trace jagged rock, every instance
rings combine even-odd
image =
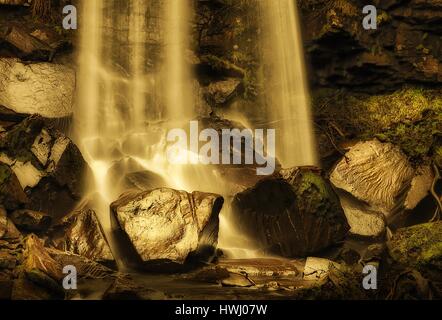
[[[371,210],[369,206],[350,195],[344,192],[338,192],[341,204],[351,229],[350,228],[350,233],[365,237],[372,237],[376,238],[385,234],[386,228],[385,216],[381,213]]]
[[[410,210],[416,208],[419,203],[427,196],[431,188],[434,177],[434,174],[430,166],[422,166],[417,169],[415,176],[411,182],[411,186],[408,192],[404,203],[405,209]]]
[[[390,255],[396,262],[409,267],[415,268],[427,276],[440,280],[442,279],[442,221],[439,222],[423,224],[401,229],[396,232],[391,240],[387,244],[388,250]]]
[[[428,195],[433,178],[432,170],[427,166],[414,169],[411,163],[399,148],[389,143],[382,143],[377,140],[361,142],[351,147],[343,159],[336,165],[331,174],[330,180],[337,190],[343,208],[351,227],[351,232],[357,235],[363,236],[378,237],[384,234],[386,222],[390,222],[405,209],[409,210],[413,209]]]
[[[14,47],[16,51],[17,56],[24,60],[48,61],[52,60],[53,52],[52,48],[45,43],[30,34],[25,30],[16,26],[12,26],[6,33],[4,37],[5,41]]]
[[[22,265],[24,273],[29,273],[34,270],[38,270],[46,274],[54,280],[57,281],[61,280],[63,277],[62,270],[62,266],[60,265],[50,256],[43,243],[37,236],[31,234],[24,239],[24,243],[23,260]]]
[[[403,194],[405,189],[409,186],[414,176],[414,170],[404,154],[400,150],[398,147],[388,143],[382,143],[376,140],[362,142],[357,144],[346,154],[346,158],[342,159],[334,169],[330,177],[330,180],[336,188],[341,189],[349,193],[359,200],[368,204],[372,210],[380,212],[387,216],[391,215],[397,204],[397,199]]]
[[[75,89],[75,74],[74,70],[62,65],[46,63],[26,64],[26,65],[15,59],[0,58],[0,103],[10,109],[18,113],[29,114],[39,114],[46,118],[64,118],[70,116],[72,113],[73,102]]]
[[[198,192],[189,193],[166,188],[162,188],[151,191],[124,194],[115,202],[111,204],[112,215],[121,231],[131,242],[140,260],[145,263],[154,263],[164,261],[179,265],[183,264],[189,259],[196,256],[204,260],[212,255],[217,244],[218,228],[218,216],[223,203],[223,198],[218,195]]]
[[[56,262],[49,254],[42,241],[36,236],[31,234],[24,239],[23,244],[23,252],[19,267],[17,268],[18,276],[14,281],[12,296],[12,300],[37,300],[60,299],[64,299],[64,291],[60,284],[63,277],[62,270],[63,266]]]
[[[14,211],[10,217],[11,219],[17,227],[26,231],[34,232],[44,231],[48,229],[50,225],[52,220],[51,216],[41,212],[24,209]]]
[[[0,239],[10,240],[15,239],[19,239],[21,236],[21,234],[17,229],[12,221],[8,218],[7,213],[4,207],[0,205]]]
[[[337,263],[327,259],[312,257],[308,257],[304,268],[303,277],[304,280],[313,281],[319,281],[325,279],[329,274],[331,268],[334,267],[338,269],[340,268],[340,265]]]
[[[53,227],[52,236],[52,241],[56,248],[83,256],[93,261],[108,263],[113,262],[114,258],[99,221],[95,212],[85,206],[81,206],[76,210],[62,219],[58,224]]]
[[[71,140],[57,131],[46,127],[44,119],[39,116],[30,116],[7,132],[3,133],[0,142],[0,160],[9,165],[20,182],[21,188],[25,189],[29,200],[26,208],[47,213],[54,217],[65,215],[73,209],[75,202],[79,200],[82,195],[84,182],[89,169],[79,150]]]
[[[12,210],[17,208],[20,206],[29,202],[28,198],[24,192],[17,177],[8,165],[0,162],[0,203],[8,209]]]
[[[336,243],[345,237],[349,229],[343,210],[340,206],[338,198],[328,183],[321,175],[320,169],[307,167],[282,170],[278,176],[260,181],[253,187],[235,196],[232,205],[233,211],[237,220],[236,224],[262,248],[273,253],[288,257],[304,256],[324,249]]]
[[[205,94],[206,98],[211,105],[222,106],[227,103],[237,95],[241,84],[241,80],[233,78],[229,79],[210,83],[205,89],[206,93]]]

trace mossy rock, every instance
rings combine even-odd
[[[442,221],[437,222],[418,225],[398,230],[391,240],[387,244],[390,256],[397,262],[401,264],[418,270],[431,278],[442,280]]]
[[[323,176],[321,171],[316,168],[307,167],[282,170],[274,176],[260,181],[253,187],[235,196],[232,205],[237,224],[242,231],[266,251],[287,257],[304,257],[318,252],[342,240],[347,234],[349,227],[338,198],[329,183]]]
[[[420,164],[434,157],[437,146],[442,146],[442,89],[427,89],[419,87],[405,87],[394,92],[371,95],[360,93],[353,93],[343,90],[336,90],[326,89],[316,90],[313,94],[313,105],[315,116],[315,121],[323,131],[327,133],[337,144],[350,140],[369,140],[376,138],[384,142],[389,142],[400,147],[413,163]],[[325,156],[330,150],[330,145],[328,137],[322,147]]]

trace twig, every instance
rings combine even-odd
[[[435,174],[431,188],[431,193],[434,198],[436,202],[438,207],[437,208],[434,215],[430,221],[430,222],[434,222],[440,220],[440,214],[442,211],[442,202],[436,191],[436,185],[437,183],[441,178],[440,172],[438,166],[435,164],[433,164],[434,175]]]

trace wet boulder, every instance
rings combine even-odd
[[[81,206],[73,211],[52,228],[51,233],[52,244],[57,248],[65,251],[85,257],[93,261],[109,264],[114,262],[114,258],[102,228],[95,211],[85,206]]]
[[[206,261],[213,256],[217,242],[219,221],[218,216],[224,200],[220,195],[197,192],[189,193],[166,188],[162,188],[151,191],[129,193],[121,196],[119,200],[111,204],[112,217],[116,226],[133,247],[139,262],[147,266],[164,265],[168,264],[173,267],[183,266],[187,262]]]
[[[338,199],[331,186],[323,177],[319,169],[308,167],[303,167],[281,170],[277,176],[260,181],[253,187],[236,195],[233,200],[232,206],[237,225],[241,231],[256,241],[257,245],[270,253],[281,255],[287,257],[299,257],[320,251],[342,240],[346,235],[349,229],[345,216]]]

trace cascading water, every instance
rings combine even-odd
[[[266,115],[269,126],[277,130],[276,136],[277,156],[283,167],[290,167],[308,165],[317,165],[317,153],[313,130],[313,123],[311,115],[305,68],[303,45],[297,8],[296,1],[292,0],[260,0],[262,14],[261,21],[263,32],[262,42],[263,54],[263,64],[267,69],[264,98],[267,109]]]
[[[163,177],[168,187],[190,191],[196,190],[227,195],[227,186],[218,172],[209,166],[194,164],[183,166],[169,163],[165,155],[166,136],[169,129],[185,126],[197,116],[192,85],[194,79],[189,65],[186,61],[190,47],[190,21],[192,17],[192,0],[82,0],[82,9],[77,108],[74,119],[76,139],[94,174],[94,180],[89,190],[96,201],[94,205],[120,267],[124,267],[118,252],[118,247],[113,241],[108,206],[125,190],[118,187],[118,179],[133,171],[149,170]],[[262,42],[272,49],[271,55],[264,53],[264,63],[271,67],[269,86],[264,98],[268,107],[266,118],[269,128],[277,128],[277,154],[284,166],[315,164],[314,144],[304,74],[302,51],[295,7],[291,0],[260,0],[264,14],[262,21],[266,36]],[[230,210],[230,198],[226,200],[220,219],[219,246],[235,258],[253,258],[259,254],[252,241],[237,231]],[[186,150],[186,154],[195,157],[190,150]]]
[[[165,147],[166,134],[169,129],[183,126],[195,117],[193,102],[191,70],[185,59],[190,47],[190,24],[192,9],[192,1],[180,0],[147,1],[143,0],[92,0],[85,0],[81,3],[84,22],[81,29],[77,109],[75,113],[75,135],[81,149],[95,176],[89,190],[93,198],[95,208],[120,268],[125,266],[124,257],[119,253],[118,244],[114,241],[108,206],[125,190],[117,182],[129,172],[148,170],[164,178],[165,184],[160,186],[191,191],[207,187],[205,174],[193,167],[186,167],[170,164],[166,158]]]

